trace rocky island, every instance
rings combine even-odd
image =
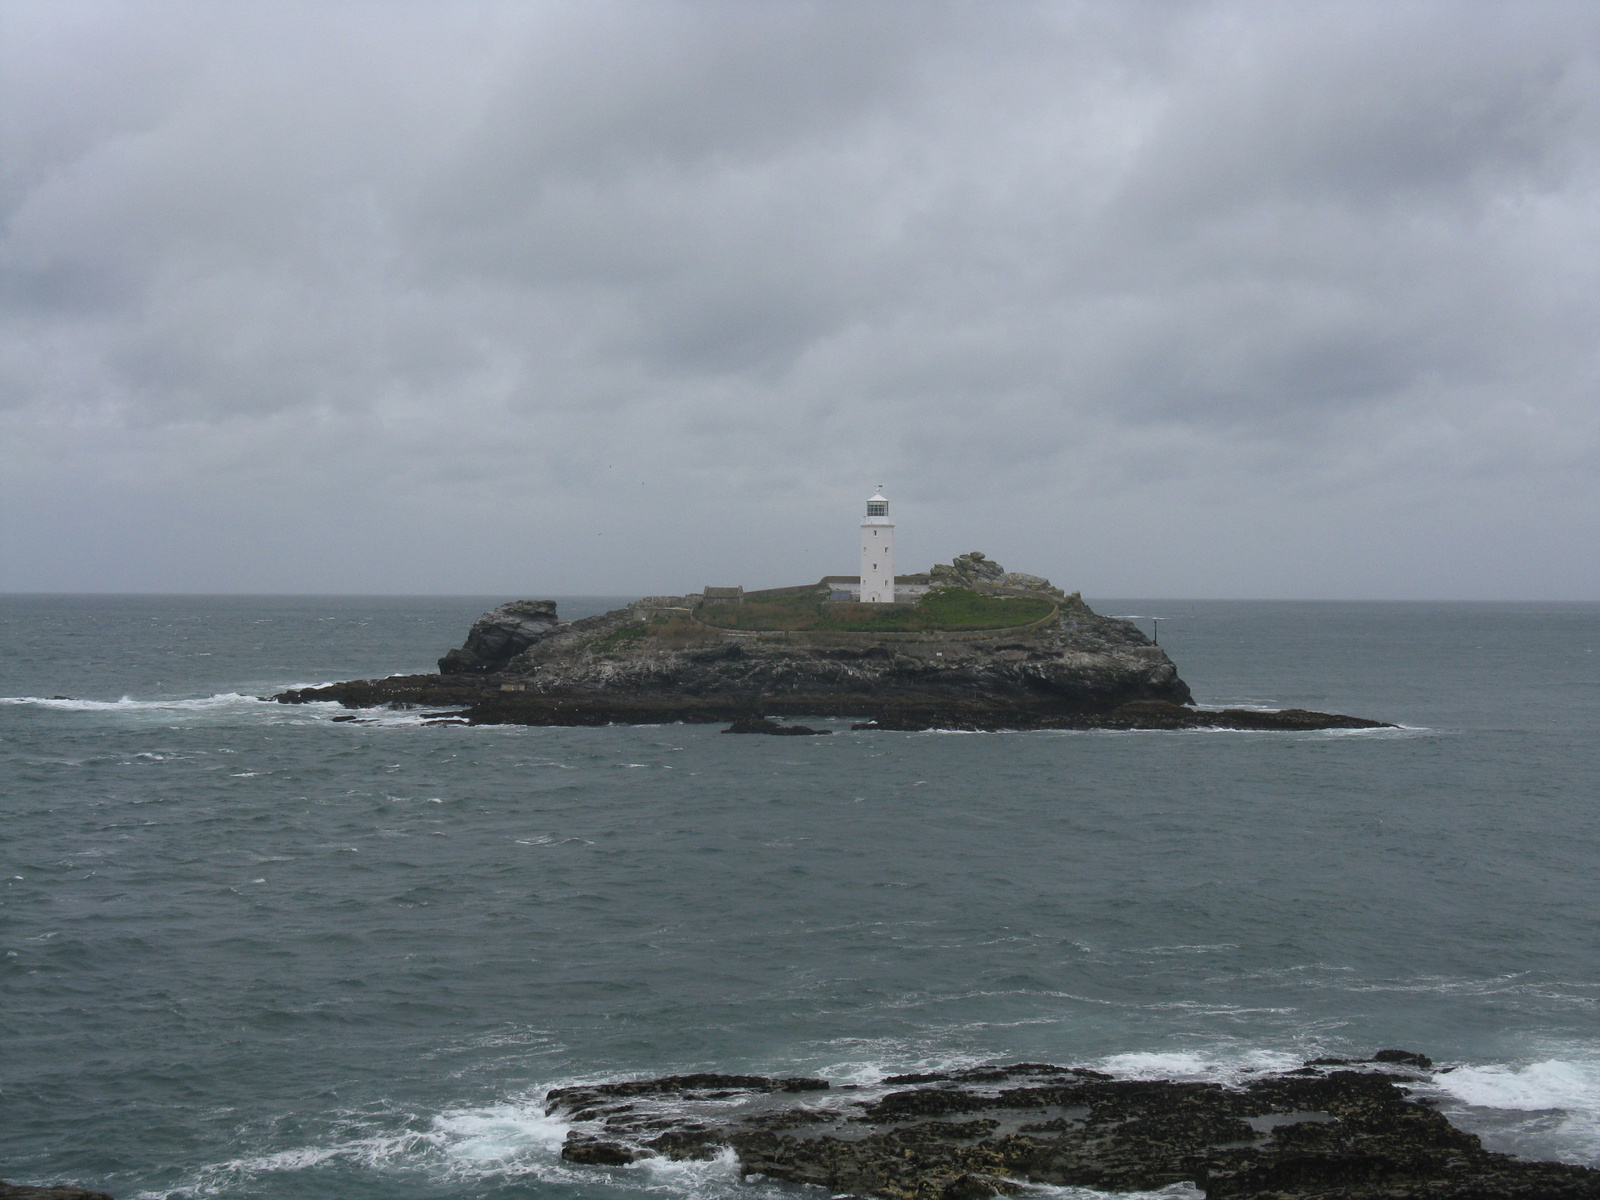
[[[1600,1200],[1600,1171],[1577,1165],[1522,1160],[1484,1149],[1477,1137],[1453,1126],[1418,1090],[1427,1089],[1432,1063],[1420,1054],[1388,1049],[1362,1062],[1320,1058],[1286,1073],[1256,1075],[1233,1087],[1211,1082],[1118,1079],[1093,1069],[1033,1063],[893,1076],[872,1087],[834,1086],[822,1079],[705,1074],[559,1088],[547,1093],[547,1110],[572,1122],[561,1156],[572,1163],[615,1166],[650,1158],[707,1159],[731,1153],[741,1174],[828,1188],[828,1195],[896,1200],[965,1200],[1034,1193],[1028,1184],[1095,1188],[1110,1192],[1149,1191],[1187,1182],[1212,1200]]]
[[[787,732],[770,718],[843,718],[869,729],[1185,729],[1298,730],[1381,727],[1382,721],[1295,709],[1274,712],[1199,709],[1168,655],[1130,622],[1095,614],[1077,593],[1066,594],[1039,576],[1008,572],[978,551],[920,575],[896,577],[896,587],[916,598],[900,603],[860,604],[829,582],[760,591],[713,587],[692,595],[646,597],[622,609],[564,622],[553,600],[516,600],[481,616],[460,647],[441,657],[437,674],[397,676],[288,691],[275,697],[285,703],[336,701],[350,708],[399,707],[451,708],[437,719],[477,724],[588,725],[615,723],[738,722],[731,732]]]

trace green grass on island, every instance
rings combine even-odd
[[[649,625],[638,623],[624,626],[608,634],[595,639],[588,644],[588,649],[597,653],[613,652],[626,645],[630,645],[642,639],[653,631]],[[665,623],[658,617],[658,623]]]
[[[706,625],[743,631],[797,631],[869,633],[982,631],[1024,625],[1048,616],[1054,607],[1052,601],[1036,596],[1000,597],[957,588],[932,590],[915,603],[890,605],[826,602],[825,594],[817,589],[795,590],[771,595],[747,594],[742,603],[703,605],[695,615]]]

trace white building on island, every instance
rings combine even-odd
[[[928,574],[894,575],[894,521],[888,517],[888,500],[880,492],[868,499],[866,516],[860,521],[861,541],[861,572],[858,576],[825,575],[821,582],[829,587],[829,599],[834,602],[891,603],[915,603],[931,589]]]
[[[867,512],[861,523],[861,561],[859,597],[861,603],[893,603],[895,599],[895,587],[893,543],[895,524],[889,516],[887,499],[879,491],[867,501]]]

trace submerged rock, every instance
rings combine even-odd
[[[1027,1184],[1088,1187],[1114,1192],[1153,1190],[1188,1181],[1209,1197],[1233,1200],[1600,1200],[1600,1171],[1563,1164],[1524,1161],[1484,1150],[1476,1137],[1456,1128],[1407,1088],[1428,1078],[1384,1067],[1427,1064],[1425,1056],[1387,1050],[1382,1060],[1336,1070],[1311,1064],[1291,1073],[1258,1077],[1238,1086],[1184,1081],[1118,1080],[1092,1070],[1033,1063],[891,1077],[875,1090],[833,1089],[823,1080],[701,1075],[557,1089],[547,1095],[547,1111],[573,1122],[562,1156],[569,1162],[617,1166],[646,1158],[709,1159],[731,1150],[742,1173],[827,1188],[832,1194],[893,1200],[967,1200],[1021,1192]]]
[[[782,725],[766,717],[745,717],[734,721],[724,733],[735,734],[804,735],[824,735],[831,734],[831,730],[817,729],[802,725]]]

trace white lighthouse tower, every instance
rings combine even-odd
[[[859,600],[863,603],[893,603],[895,598],[893,542],[895,524],[888,514],[888,501],[880,492],[868,499],[866,516],[861,522],[861,560]]]

